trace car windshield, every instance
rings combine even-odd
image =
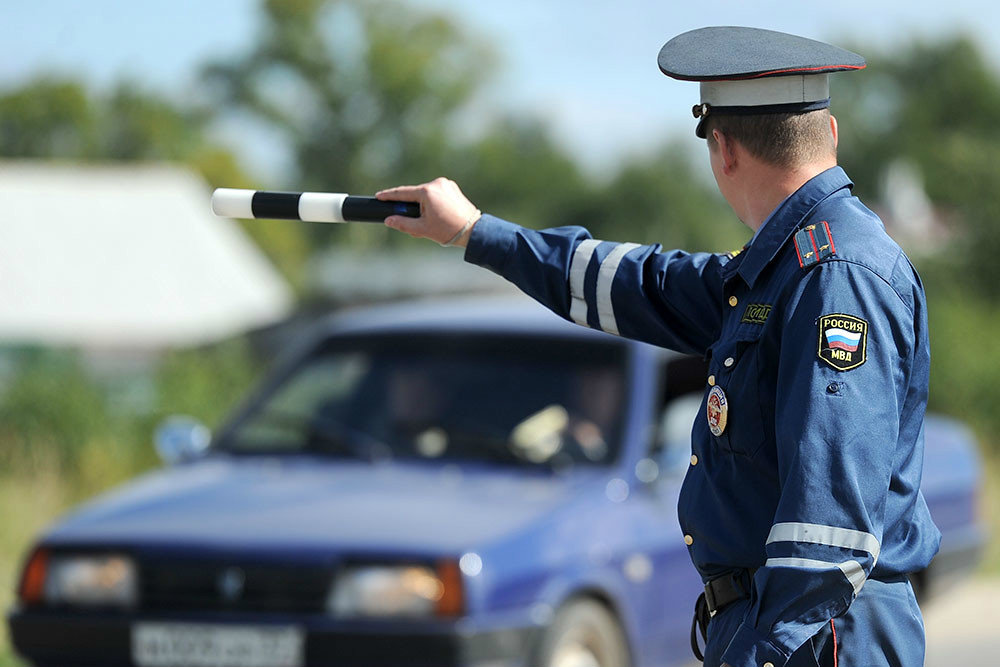
[[[227,431],[215,447],[236,453],[317,452],[333,456],[458,461],[489,461],[513,464],[553,466],[608,463],[616,456],[624,406],[625,348],[616,342],[473,334],[465,335],[385,335],[362,338],[333,338],[271,388],[248,414]]]

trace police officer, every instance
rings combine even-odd
[[[742,252],[725,255],[661,250],[660,246],[600,241],[578,226],[534,231],[479,212],[448,179],[382,191],[378,197],[420,202],[421,218],[388,217],[387,226],[465,249],[466,260],[497,272],[561,316],[583,325],[688,353],[705,355],[709,363],[702,414],[693,426],[691,461],[677,508],[684,540],[706,586],[694,618],[705,639],[705,665],[741,667],[820,665],[922,665],[924,648],[922,620],[907,575],[927,567],[941,540],[919,490],[929,358],[925,296],[917,273],[876,216],[851,194],[852,183],[836,162],[837,122],[829,112],[829,74],[865,67],[859,55],[802,37],[749,28],[718,27],[690,31],[670,40],[659,53],[659,68],[670,77],[702,82],[696,134],[707,140],[712,170],[722,195],[755,235]],[[692,627],[693,649],[702,657]]]

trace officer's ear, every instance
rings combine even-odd
[[[831,113],[829,117],[830,121],[830,128],[832,136],[833,146],[835,152],[838,145],[838,123],[836,118]]]
[[[710,145],[717,153],[717,157],[719,166],[724,174],[730,175],[737,164],[737,146],[735,141],[726,135],[717,128],[712,128],[711,135]]]

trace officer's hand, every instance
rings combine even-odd
[[[416,237],[428,238],[443,244],[454,238],[471,221],[477,220],[481,215],[479,211],[465,196],[454,181],[443,178],[438,178],[431,182],[416,186],[403,186],[387,189],[376,193],[376,197],[381,200],[395,200],[420,203],[422,215],[416,219],[403,216],[391,216],[385,219],[385,225]],[[454,245],[465,247],[471,227],[460,238],[454,241]]]

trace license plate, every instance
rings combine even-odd
[[[132,626],[132,660],[141,667],[302,667],[304,660],[304,633],[301,628],[293,627],[213,625],[177,623],[139,623]]]

